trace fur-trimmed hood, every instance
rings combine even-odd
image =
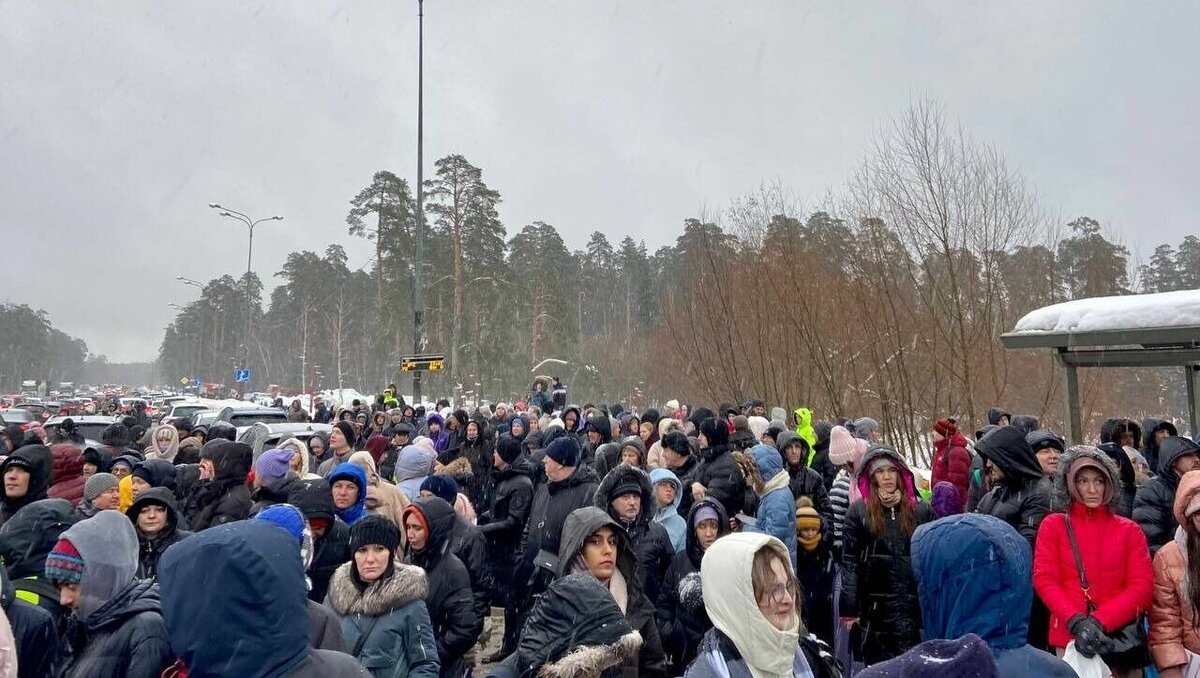
[[[462,487],[473,482],[474,474],[470,460],[464,456],[460,456],[441,467],[439,473],[447,475],[453,478]]]
[[[329,607],[338,615],[362,614],[371,617],[379,617],[401,608],[416,600],[425,599],[428,587],[425,571],[420,567],[405,564],[397,560],[393,564],[393,571],[391,575],[376,581],[360,592],[356,586],[351,575],[352,562],[343,563],[334,573],[330,580],[328,598]]]
[[[537,673],[538,678],[578,678],[599,676],[607,669],[624,664],[636,657],[643,643],[640,633],[634,629],[610,644],[581,646],[554,662],[543,665]]]
[[[1061,459],[1058,472],[1053,476],[1054,501],[1053,505],[1057,512],[1067,513],[1073,499],[1069,491],[1067,474],[1073,463],[1081,457],[1087,457],[1100,464],[1105,470],[1113,490],[1107,504],[1109,511],[1115,515],[1120,515],[1123,485],[1120,479],[1120,474],[1115,462],[1107,455],[1095,447],[1087,445],[1077,445],[1069,448]]]

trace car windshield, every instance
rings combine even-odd
[[[197,412],[203,411],[208,408],[202,405],[189,405],[185,406],[175,406],[171,411],[171,416],[176,417],[190,417]]]
[[[260,422],[269,424],[274,423],[282,423],[286,422],[287,418],[285,413],[270,411],[265,411],[261,413],[244,413],[234,414],[230,416],[229,422],[236,427],[246,427]]]
[[[28,409],[12,409],[0,411],[0,419],[7,423],[26,423],[33,420],[33,415]]]

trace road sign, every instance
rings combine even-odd
[[[237,368],[235,371],[235,382],[242,383],[249,382],[251,373],[248,368]]]
[[[405,356],[401,357],[400,362],[400,368],[402,372],[419,371],[439,371],[444,369],[445,365],[445,354],[419,354],[421,355]]]
[[[185,386],[189,384],[189,380],[185,377],[186,378],[181,378],[180,381],[181,385],[185,385]]]
[[[196,387],[200,387],[203,386],[203,381],[199,378],[197,377],[192,380],[192,385]]]

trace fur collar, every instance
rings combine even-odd
[[[457,481],[461,482],[465,480],[469,482],[473,477],[473,471],[471,467],[470,460],[465,457],[460,456],[443,466],[440,472],[452,477]]]
[[[328,598],[331,609],[340,616],[355,614],[377,617],[399,609],[413,601],[425,598],[427,591],[427,580],[423,569],[396,561],[394,565],[394,573],[387,579],[373,583],[360,593],[351,576],[352,561],[342,564],[330,579]]]
[[[642,645],[642,636],[636,631],[632,631],[610,645],[581,646],[552,663],[545,664],[539,670],[537,676],[541,678],[582,678],[586,676],[597,676],[609,668],[623,664],[636,656]]]

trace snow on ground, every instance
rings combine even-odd
[[[1161,293],[1079,299],[1037,309],[1023,316],[1014,327],[1015,334],[1031,334],[1098,331],[1191,326],[1200,326],[1200,289]]]

